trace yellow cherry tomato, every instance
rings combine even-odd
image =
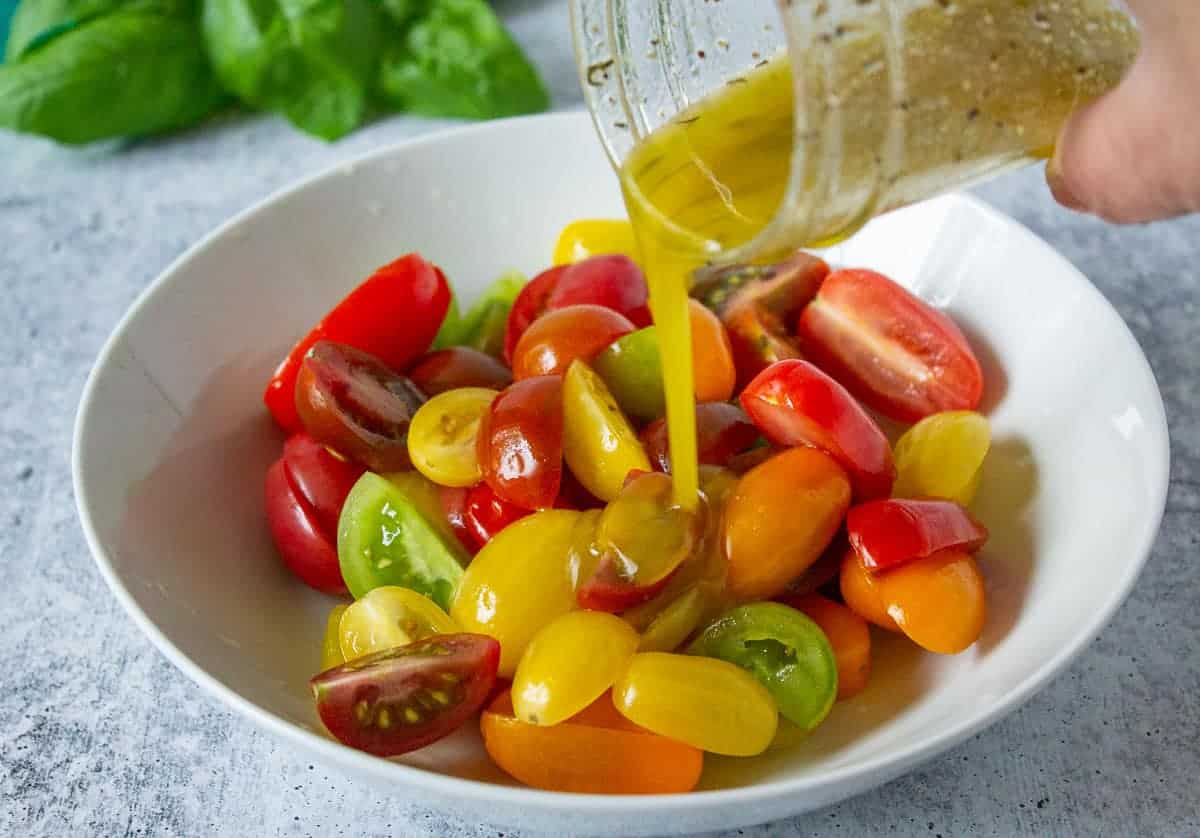
[[[651,467],[646,453],[636,433],[601,378],[583,362],[576,360],[568,368],[563,382],[564,428],[563,451],[565,461],[578,481],[595,496],[606,501],[612,501],[619,495],[630,470],[650,471]]]
[[[340,639],[340,619],[348,607],[343,604],[338,604],[332,609],[327,620],[321,651],[321,672],[341,665],[345,660],[341,650]]]
[[[451,487],[470,487],[482,480],[482,473],[476,450],[480,423],[498,392],[492,389],[471,387],[450,390],[437,395],[421,406],[412,419],[408,435],[408,446],[411,461],[416,469],[435,484]]]
[[[652,619],[640,638],[638,649],[644,652],[658,651],[663,652],[674,651],[682,645],[701,623],[712,608],[712,595],[703,584],[697,583],[670,603]]]
[[[931,415],[912,426],[897,442],[894,453],[897,475],[892,496],[903,498],[937,497],[955,501],[964,506],[970,505],[976,495],[984,461],[991,443],[990,423],[983,415],[969,411],[952,411]]]
[[[572,547],[581,513],[570,510],[545,510],[523,518],[505,528],[483,547],[471,563],[459,585],[450,613],[462,631],[487,634],[501,643],[500,676],[511,678],[530,641],[540,628],[559,616],[575,609],[576,601],[570,566]]]
[[[621,674],[638,647],[638,634],[619,617],[598,611],[574,611],[561,616],[546,625],[533,637],[519,663],[512,685],[512,700],[516,717],[527,723],[546,726],[555,725],[580,712],[608,690]]]
[[[348,661],[367,654],[405,645],[436,634],[450,634],[459,632],[457,625],[436,603],[419,593],[399,586],[389,585],[374,588],[346,609],[340,620],[339,637],[341,655]]]
[[[580,261],[594,255],[605,254],[623,254],[637,261],[638,255],[631,224],[627,220],[585,219],[570,223],[561,232],[555,247],[553,259],[555,266]]]
[[[763,752],[772,742],[777,731],[778,712],[771,694],[750,674],[736,665],[712,658],[655,652],[634,655],[626,671],[613,687],[613,702],[619,712],[635,724],[659,734],[710,752],[733,756],[752,756]]]

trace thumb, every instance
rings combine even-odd
[[[1069,208],[1092,213],[1114,223],[1141,223],[1196,211],[1200,206],[1200,156],[1195,153],[1195,138],[1200,132],[1200,75],[1192,68],[1179,68],[1161,62],[1157,55],[1144,50],[1127,77],[1117,88],[1076,112],[1062,129],[1053,160],[1047,165],[1047,180],[1057,200]]]

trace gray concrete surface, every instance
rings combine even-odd
[[[457,821],[452,814],[408,805],[316,766],[213,703],[162,658],[120,610],[92,565],[75,516],[68,465],[72,420],[86,374],[104,339],[132,300],[175,256],[228,216],[300,176],[437,125],[402,117],[379,123],[334,146],[311,141],[271,117],[234,117],[181,137],[71,153],[34,140],[0,136],[0,585],[0,835],[45,836],[495,836],[508,830]],[[982,196],[1036,230],[1089,275],[1128,321],[1147,353],[1163,389],[1173,436],[1173,478],[1166,520],[1151,561],[1130,600],[1082,658],[1019,712],[922,769],[875,792],[811,815],[737,832],[749,836],[998,836],[1033,835],[1180,836],[1200,834],[1200,703],[1200,577],[1195,566],[1200,529],[1200,270],[1200,218],[1135,229],[1113,229],[1054,207],[1035,172],[1025,172],[981,189]],[[548,73],[560,108],[578,103],[564,4],[547,0],[500,2],[516,31]]]

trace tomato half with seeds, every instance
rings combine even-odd
[[[537,376],[514,383],[496,397],[483,421],[478,440],[478,457],[486,482],[501,500],[529,510],[549,508],[554,504],[562,486],[564,433],[562,379],[557,376]]]
[[[310,682],[321,720],[332,735],[345,745],[380,756],[395,756],[419,749],[451,733],[483,706],[495,682],[500,655],[499,642],[479,634],[452,634],[435,636],[356,659],[315,676]]]
[[[347,345],[320,340],[310,349],[301,366],[295,392],[296,409],[305,429],[314,439],[378,472],[403,470],[409,467],[408,432],[413,416],[426,399],[410,380],[393,372],[377,358]]]
[[[634,326],[628,318],[610,309],[595,304],[580,304],[547,312],[526,330],[513,351],[512,364],[514,378],[520,380],[534,376],[563,374],[574,360],[589,362],[615,340],[634,331]]]
[[[301,365],[310,348],[321,339],[347,344],[376,357],[393,370],[403,369],[430,346],[448,310],[451,294],[447,281],[438,268],[414,252],[380,268],[339,303],[301,340],[294,346],[275,372],[264,393],[264,402],[281,428],[290,433],[301,430],[301,418],[296,412],[295,391]]]
[[[424,355],[408,372],[408,376],[425,396],[433,396],[449,390],[468,387],[480,387],[500,390],[512,383],[512,375],[508,368],[495,358],[481,351],[465,346],[455,346]]]
[[[736,456],[752,448],[760,438],[760,432],[744,411],[734,405],[723,402],[698,403],[695,408],[698,463],[702,464],[727,467]],[[664,418],[653,422],[643,429],[640,438],[655,469],[666,472],[671,470],[667,424]]]
[[[805,354],[867,405],[898,421],[913,422],[938,412],[976,409],[982,396],[984,383],[981,367],[964,335],[950,318],[878,272],[864,270],[839,270],[828,276],[816,298],[805,309],[797,327]]]
[[[569,266],[560,264],[537,275],[524,286],[514,301],[509,313],[506,325],[503,348],[503,357],[506,362],[511,364],[515,348],[520,338],[533,322],[545,312],[549,297],[561,275]]]
[[[268,469],[265,482],[265,508],[268,524],[277,550],[285,565],[303,581],[315,589],[331,594],[344,593],[346,589],[333,540],[323,529],[314,510],[289,481],[282,457]]]
[[[852,481],[855,497],[862,500],[889,496],[894,482],[896,471],[889,442],[879,426],[844,387],[812,364],[802,360],[789,360],[773,364],[757,376],[741,394],[740,401],[747,414],[770,441],[779,446],[809,445],[826,451],[846,470]]]
[[[988,530],[960,505],[952,501],[891,499],[870,502],[851,508],[847,515],[847,530],[850,543],[861,557],[865,566],[872,571],[887,570],[950,548],[971,554],[981,548],[988,538]]]

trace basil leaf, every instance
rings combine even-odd
[[[55,37],[71,30],[101,15],[117,11],[148,11],[191,18],[198,8],[196,0],[21,0],[12,19],[5,57],[11,62],[47,43]]]
[[[546,110],[550,100],[542,80],[485,0],[430,0],[426,9],[400,30],[384,52],[378,79],[379,93],[391,107],[429,115],[486,119]]]
[[[221,82],[247,104],[281,113],[300,129],[330,141],[355,129],[366,116],[370,80],[376,67],[382,18],[375,0],[204,0],[202,21],[209,54]]]
[[[188,16],[121,9],[68,28],[34,50],[25,52],[19,61],[0,66],[0,128],[43,135],[65,143],[83,143],[120,136],[144,135],[182,127],[199,121],[222,101],[223,95],[208,66],[196,22]]]

